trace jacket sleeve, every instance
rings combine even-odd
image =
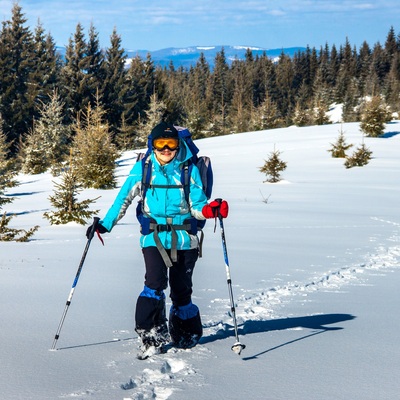
[[[108,211],[105,217],[99,222],[110,232],[117,223],[125,214],[127,209],[131,204],[133,200],[136,196],[140,194],[142,175],[142,164],[139,160],[133,167],[124,183],[119,192],[113,204]]]
[[[202,213],[202,209],[207,203],[207,198],[203,190],[202,182],[199,170],[196,166],[193,166],[191,174],[190,185],[189,199],[191,212],[192,216],[199,220],[204,220],[205,218]]]

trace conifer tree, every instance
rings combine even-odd
[[[61,59],[58,53],[53,39],[50,34],[46,34],[40,22],[39,22],[35,29],[35,32],[33,40],[34,52],[34,66],[35,66],[30,75],[30,82],[27,93],[28,99],[30,103],[35,105],[34,112],[34,117],[37,118],[39,114],[37,104],[40,102],[47,102],[58,83],[61,66]]]
[[[287,163],[280,159],[281,152],[274,149],[269,158],[265,162],[263,166],[259,168],[260,172],[265,173],[267,177],[266,182],[275,183],[281,181],[281,172],[287,168]]]
[[[385,127],[385,123],[388,118],[388,111],[385,104],[382,100],[380,96],[375,96],[370,100],[365,103],[361,121],[360,128],[367,136],[373,137],[377,137],[383,134]]]
[[[295,91],[293,87],[294,77],[294,73],[293,62],[289,56],[285,55],[283,51],[282,51],[277,64],[275,68],[276,74],[277,105],[280,112],[285,117],[286,121],[290,120],[292,116],[293,110],[295,107],[296,100],[295,95]]]
[[[313,120],[313,113],[310,109],[306,109],[302,108],[299,102],[297,102],[295,110],[293,117],[293,122],[296,126],[301,127],[311,125]]]
[[[145,111],[146,117],[143,122],[139,121],[138,126],[138,133],[135,139],[135,146],[142,146],[147,144],[147,137],[150,133],[152,129],[164,119],[165,114],[166,110],[166,106],[163,101],[158,99],[157,93],[154,92],[150,100],[149,108]]]
[[[330,152],[333,158],[345,158],[346,156],[346,151],[354,145],[350,144],[347,144],[345,138],[343,129],[341,128],[340,132],[339,130],[339,135],[336,142],[334,144],[330,144],[333,146],[328,150]]]
[[[193,138],[199,138],[204,136],[206,127],[209,121],[209,112],[208,102],[206,101],[207,89],[210,76],[210,67],[203,53],[201,53],[196,65],[190,70],[183,98],[183,107],[184,109],[183,124],[191,131]]]
[[[115,187],[116,182],[116,178],[114,173],[116,160],[120,155],[112,141],[112,137],[108,125],[104,117],[105,112],[98,102],[93,109],[89,103],[85,112],[78,116],[75,128],[76,134],[74,138],[72,149],[74,168],[78,180],[85,188],[106,189]]]
[[[125,74],[125,64],[127,56],[124,54],[124,50],[121,46],[121,38],[117,33],[115,28],[110,38],[111,46],[105,51],[104,70],[105,76],[103,86],[102,104],[107,112],[106,117],[110,125],[110,129],[114,132],[117,132],[122,122],[122,117],[124,109],[124,98],[126,90],[124,86]]]
[[[394,54],[392,60],[390,71],[385,79],[384,89],[384,94],[387,102],[390,108],[397,111],[399,114],[400,108],[400,52]]]
[[[155,80],[154,65],[149,54],[144,62],[141,58],[137,56],[131,59],[130,66],[125,76],[124,109],[124,115],[126,123],[131,125],[135,124],[138,120],[145,121],[146,117],[145,111],[148,109],[151,97],[155,90]]]
[[[16,174],[13,164],[13,162],[9,157],[9,144],[7,141],[6,136],[2,131],[2,121],[0,116],[0,211],[3,205],[7,204],[12,202],[13,198],[5,195],[5,191],[10,188],[17,186],[17,182],[15,178]]]
[[[359,51],[358,64],[358,91],[361,97],[363,97],[369,93],[366,92],[367,82],[369,78],[369,74],[371,69],[371,50],[367,42],[364,41]]]
[[[267,94],[264,101],[256,108],[253,110],[252,121],[252,129],[257,130],[262,130],[275,128],[281,125],[283,122],[279,114],[276,104],[272,101],[271,97]]]
[[[104,59],[104,55],[101,49],[97,31],[93,24],[91,24],[89,30],[88,38],[85,44],[85,50],[84,55],[80,64],[80,67],[83,73],[83,81],[79,83],[82,90],[82,104],[86,105],[90,103],[92,107],[95,105],[98,98],[102,100],[103,107],[104,107],[103,98],[105,74]]]
[[[368,148],[366,146],[363,142],[362,145],[356,149],[354,153],[350,156],[348,158],[347,156],[344,164],[347,169],[358,166],[361,167],[368,164],[370,160],[372,157],[372,151]]]
[[[225,134],[227,130],[227,111],[230,104],[231,94],[229,75],[229,67],[226,59],[224,47],[218,52],[215,58],[215,63],[213,72],[209,82],[210,82],[207,92],[207,101],[209,102],[211,109],[211,130],[216,134]]]
[[[355,82],[352,82],[349,86],[344,98],[342,112],[342,118],[343,122],[355,122],[359,121],[360,117],[360,103],[359,105],[360,100],[357,94],[357,90]]]
[[[314,112],[312,117],[312,122],[317,125],[322,125],[329,124],[331,123],[329,117],[327,113],[329,109],[328,105],[322,100],[317,100],[316,102],[315,100]]]
[[[27,231],[23,229],[18,229],[10,228],[8,225],[14,216],[10,215],[3,211],[3,205],[11,203],[13,198],[5,195],[5,191],[10,188],[17,186],[18,184],[15,178],[16,174],[15,170],[13,166],[13,161],[9,159],[8,155],[9,153],[9,144],[7,143],[5,134],[1,131],[2,121],[0,117],[0,241],[16,241],[23,242],[28,241],[30,237],[34,234],[39,227],[35,226]]]
[[[0,241],[8,241],[27,242],[39,228],[38,224],[32,228],[28,230],[11,228],[8,225],[14,215],[8,215],[4,212],[0,218]]]
[[[22,161],[23,172],[36,174],[45,172],[49,167],[55,167],[58,163],[62,162],[67,150],[67,146],[70,136],[70,132],[69,127],[63,124],[63,112],[65,104],[62,101],[56,90],[49,95],[50,101],[47,103],[41,103],[39,110],[39,119],[34,123],[34,127],[27,136],[20,151],[20,157]]]
[[[85,88],[81,85],[85,80],[85,73],[83,69],[87,47],[82,25],[79,22],[76,27],[75,34],[69,38],[68,44],[66,48],[65,59],[65,64],[62,69],[60,78],[61,84],[61,95],[66,103],[66,122],[71,123],[74,117],[88,104],[84,102],[84,92]]]
[[[31,122],[34,110],[34,106],[28,98],[27,93],[30,82],[30,76],[34,66],[35,57],[33,51],[33,43],[32,34],[29,29],[25,25],[27,21],[18,3],[15,3],[12,9],[12,16],[11,20],[3,22],[3,28],[0,35],[0,113],[4,121],[3,129],[8,141],[12,143],[11,153],[16,153],[18,143],[20,136],[26,132]]]
[[[83,189],[81,184],[78,181],[77,176],[72,165],[62,173],[60,182],[53,182],[55,187],[53,196],[49,196],[50,203],[56,209],[53,211],[46,212],[42,215],[53,224],[58,225],[76,221],[78,224],[85,225],[88,219],[95,215],[100,210],[89,210],[89,206],[96,201],[99,197],[92,199],[87,199],[82,201],[78,201],[78,196]]]
[[[249,129],[250,112],[252,101],[252,95],[250,83],[247,72],[245,68],[245,64],[240,62],[234,62],[232,69],[234,85],[232,100],[230,110],[231,129],[235,132],[245,132]]]

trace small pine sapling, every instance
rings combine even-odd
[[[61,182],[59,183],[54,182],[55,187],[54,194],[48,197],[51,203],[55,208],[55,211],[46,212],[42,215],[51,222],[51,224],[59,225],[71,222],[76,222],[82,225],[86,224],[88,220],[100,210],[89,210],[89,205],[95,202],[99,197],[92,199],[87,199],[79,202],[77,196],[83,190],[82,185],[78,183],[77,175],[73,169],[69,168],[61,174]]]
[[[333,158],[346,158],[346,151],[354,145],[350,144],[347,144],[344,136],[344,132],[342,129],[339,131],[339,135],[336,142],[334,144],[330,144],[333,146],[327,151],[330,152]]]
[[[362,145],[356,149],[356,150],[350,157],[346,157],[345,163],[344,164],[347,169],[358,166],[361,167],[368,164],[370,160],[372,157],[372,151],[369,150],[363,142]]]
[[[0,116],[0,210],[2,213],[0,219],[0,241],[10,241],[27,242],[40,226],[36,226],[27,231],[23,229],[15,229],[8,226],[9,223],[13,217],[13,215],[7,215],[7,213],[2,211],[2,205],[12,203],[13,197],[5,195],[6,190],[19,185],[15,178],[16,174],[15,167],[12,160],[8,158],[9,149],[9,145],[6,140],[6,136],[1,129],[2,122]]]
[[[282,153],[274,149],[269,158],[265,162],[263,166],[259,168],[260,172],[265,173],[267,177],[266,182],[275,183],[281,181],[281,175],[279,174],[287,168],[287,163],[281,160],[279,156]]]
[[[23,229],[17,229],[8,227],[9,222],[13,217],[13,215],[8,215],[4,212],[0,220],[0,241],[10,241],[25,242],[29,241],[30,237],[38,230],[39,226],[37,225],[27,231]]]

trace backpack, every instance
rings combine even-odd
[[[210,157],[205,156],[198,156],[199,150],[193,141],[190,131],[187,128],[175,126],[178,132],[179,138],[185,141],[193,156],[183,164],[181,175],[181,185],[174,185],[173,187],[184,188],[185,198],[189,205],[190,182],[191,172],[195,164],[200,172],[203,187],[203,191],[209,200],[212,193],[213,175]],[[146,216],[143,210],[143,205],[147,190],[153,185],[150,184],[151,174],[151,162],[150,155],[152,151],[152,139],[151,134],[148,137],[148,147],[146,153],[139,153],[137,157],[137,162],[142,162],[142,180],[141,199],[138,203],[136,211],[136,216],[140,223],[142,235],[152,232],[152,224],[154,220]],[[189,227],[187,230],[193,234],[197,234],[200,230],[200,242],[199,253],[201,257],[201,246],[204,236],[202,230],[205,224],[206,220],[197,220],[192,217],[188,223]]]

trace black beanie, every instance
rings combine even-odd
[[[174,126],[163,121],[157,125],[152,129],[151,134],[152,140],[162,137],[173,138],[179,138],[178,133],[178,132]]]

